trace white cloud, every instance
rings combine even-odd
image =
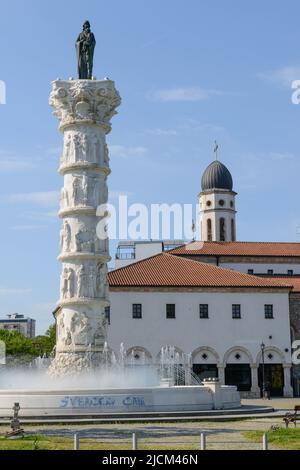
[[[261,73],[258,74],[258,77],[264,80],[266,80],[285,87],[291,87],[292,82],[295,80],[300,80],[300,66],[287,66],[275,70]]]
[[[156,129],[150,129],[146,131],[149,134],[157,136],[174,136],[178,134],[178,133],[176,130],[172,129],[162,129],[158,128]]]
[[[270,158],[270,159],[279,161],[288,160],[293,160],[297,157],[293,154],[289,153],[287,153],[272,152],[269,154]]]
[[[11,230],[18,231],[32,231],[39,230],[42,228],[47,228],[47,225],[17,225],[10,227]]]
[[[35,166],[35,165],[31,160],[27,159],[22,159],[15,157],[11,157],[3,156],[4,152],[0,152],[0,172],[16,172],[32,170]]]
[[[0,296],[15,295],[26,295],[31,293],[32,291],[31,289],[13,288],[9,288],[0,286]]]
[[[59,191],[47,191],[45,192],[35,192],[21,193],[17,193],[7,196],[6,200],[11,203],[26,203],[24,204],[30,203],[37,204],[45,206],[58,206],[60,194]]]
[[[134,147],[128,147],[121,145],[110,145],[109,148],[110,153],[112,157],[128,158],[129,157],[139,157],[143,156],[147,153],[148,149],[144,147],[140,146]]]
[[[223,94],[223,92],[219,90],[210,89],[206,89],[198,87],[186,87],[184,88],[173,88],[158,90],[154,92],[149,95],[152,99],[159,101],[165,102],[180,101],[201,101],[206,100],[213,96],[219,96]]]
[[[52,147],[47,149],[47,154],[52,156],[59,157],[61,155],[62,151],[62,147]]]

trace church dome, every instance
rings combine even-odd
[[[215,160],[207,167],[203,174],[201,183],[202,187],[202,191],[205,191],[215,189],[223,189],[227,190],[232,191],[233,187],[233,182],[231,174],[225,165],[219,161]]]

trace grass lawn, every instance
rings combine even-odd
[[[69,450],[73,450],[74,442],[71,438],[30,435],[19,439],[13,440],[0,437],[0,450]],[[132,450],[132,441],[104,442],[91,439],[80,438],[80,450]],[[199,449],[199,445],[187,444],[162,444],[156,445],[147,442],[147,438],[142,441],[144,442],[140,442],[139,449],[144,450],[195,450]]]
[[[287,429],[281,428],[277,430],[272,430],[268,431],[268,439],[270,446],[270,448],[274,448],[286,450],[300,450],[300,428],[291,428]],[[246,438],[255,442],[262,442],[263,432],[259,431],[251,431],[243,433]]]

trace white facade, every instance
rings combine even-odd
[[[133,350],[142,351],[149,362],[158,363],[161,348],[168,344],[176,347],[179,352],[192,355],[193,364],[205,363],[216,364],[221,382],[225,383],[225,369],[227,364],[249,364],[251,371],[251,396],[258,396],[258,368],[261,361],[261,342],[266,345],[265,363],[282,364],[284,375],[284,396],[291,396],[290,376],[291,360],[290,337],[289,302],[288,292],[277,292],[252,290],[230,292],[230,290],[196,292],[192,289],[184,291],[174,291],[146,289],[142,291],[137,289],[118,291],[114,287],[111,292],[111,310],[110,325],[108,329],[108,341],[111,348],[117,353],[122,342],[130,355]],[[142,319],[134,319],[132,313],[132,304],[142,304]],[[176,319],[166,319],[166,304],[175,304]],[[200,319],[199,304],[208,304],[209,319]],[[232,304],[241,304],[241,319],[232,319]],[[265,319],[264,308],[266,304],[273,304],[274,319]]]
[[[292,264],[273,262],[271,261],[267,263],[243,262],[227,262],[221,261],[219,264],[220,267],[231,269],[241,272],[248,273],[249,270],[253,271],[253,274],[260,274],[289,275],[289,272],[292,272],[292,275],[300,275],[300,263],[290,263]],[[273,273],[269,272],[273,270]]]
[[[199,196],[200,220],[199,237],[201,241],[236,241],[236,218],[235,199],[236,193],[232,191],[217,189],[213,190],[201,192]]]

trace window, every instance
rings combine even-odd
[[[254,274],[254,270],[252,269],[248,269],[248,274],[249,274],[253,275]]]
[[[212,223],[211,219],[208,219],[207,222],[207,239],[208,241],[212,241]]]
[[[225,241],[226,238],[225,233],[225,220],[224,218],[220,218],[220,241]]]
[[[166,318],[169,319],[174,319],[176,318],[175,313],[175,304],[167,304],[166,307]]]
[[[240,319],[241,317],[241,305],[239,304],[233,304],[232,307],[232,318],[235,319]]]
[[[292,270],[288,270],[287,273],[289,276],[293,276],[294,271]]]
[[[132,307],[132,315],[133,319],[141,319],[142,317],[142,304],[133,304]]]
[[[199,308],[200,310],[200,317],[201,319],[205,319],[209,318],[208,313],[208,304],[200,304]]]
[[[235,223],[234,219],[231,219],[231,238],[233,242],[236,240],[235,229]]]
[[[273,275],[274,272],[273,269],[268,269],[267,273],[269,274],[267,275]]]
[[[267,319],[271,319],[275,318],[273,316],[273,305],[269,304],[271,305],[265,305],[265,318]]]
[[[211,201],[207,201],[207,204],[206,202],[207,207],[210,207],[211,205]]]
[[[108,325],[110,325],[110,306],[106,307],[105,308],[105,317],[107,321]]]
[[[225,204],[225,201],[224,200],[220,200],[219,203],[219,204],[222,208]]]

